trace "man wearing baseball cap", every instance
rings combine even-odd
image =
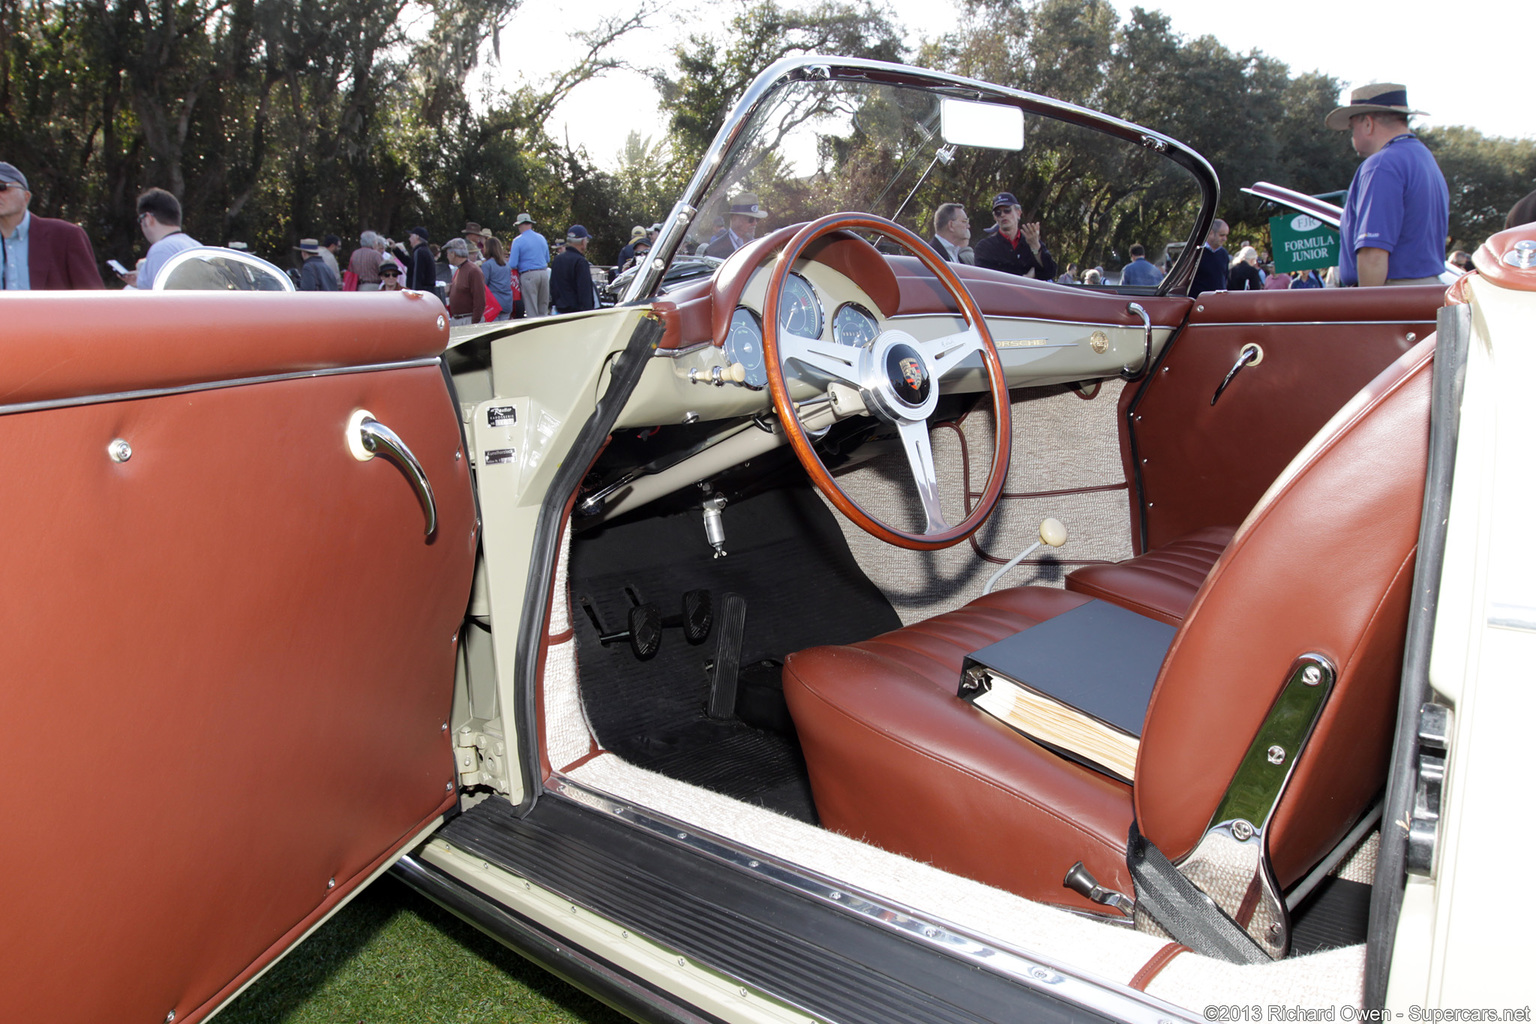
[[[585,254],[590,238],[589,232],[581,224],[570,226],[565,238],[565,248],[553,261],[550,268],[550,294],[555,313],[559,314],[597,308],[597,298],[589,263]]]
[[[1033,277],[1046,281],[1055,281],[1057,265],[1042,239],[1039,222],[1021,223],[1022,206],[1011,192],[1002,192],[995,197],[992,206],[997,232],[982,239],[974,246],[976,265],[1020,276]]]
[[[730,198],[727,230],[709,244],[702,255],[720,258],[728,257],[743,245],[754,239],[758,221],[767,217],[767,212],[761,209],[757,195],[750,193],[742,193]]]
[[[1341,283],[1347,286],[1437,284],[1443,267],[1448,226],[1448,186],[1432,154],[1408,127],[1408,116],[1423,113],[1410,108],[1404,84],[1375,83],[1352,90],[1349,104],[1335,109],[1325,117],[1326,128],[1350,132],[1353,148],[1364,160],[1352,179],[1341,215],[1339,272]]]
[[[25,175],[10,163],[0,162],[0,290],[23,290],[101,289],[103,285],[91,244],[82,227],[63,220],[32,216],[28,208],[32,194]]]

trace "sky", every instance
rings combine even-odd
[[[1353,0],[1327,5],[1232,3],[1208,0],[1112,0],[1124,20],[1135,5],[1168,13],[1174,31],[1189,38],[1210,34],[1236,53],[1257,49],[1288,64],[1293,75],[1316,70],[1337,78],[1348,88],[1378,81],[1404,82],[1413,107],[1429,114],[1415,123],[1428,126],[1467,125],[1491,136],[1536,137],[1536,121],[1515,45],[1525,34],[1517,29],[1515,0],[1473,0],[1476,16],[1458,16],[1459,7],[1442,3],[1366,4]],[[630,130],[659,138],[665,132],[657,95],[647,78],[635,71],[616,71],[579,87],[555,113],[550,134],[584,146],[598,167],[613,168]],[[568,39],[571,28],[590,18],[633,8],[633,0],[536,0],[519,11],[502,35],[504,63],[492,73],[513,85],[521,74],[536,80],[579,58],[583,48]],[[734,3],[676,0],[654,19],[655,27],[627,39],[619,55],[639,67],[668,64],[670,46],[687,35],[723,25],[737,8]],[[953,0],[889,0],[911,43],[954,29],[961,15]]]

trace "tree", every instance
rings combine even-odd
[[[652,74],[669,115],[669,141],[672,153],[671,175],[677,195],[724,122],[730,107],[763,69],[782,57],[803,53],[826,53],[892,61],[902,59],[906,49],[888,10],[869,1],[824,0],[812,7],[784,9],[773,0],[763,0],[742,9],[731,21],[726,33],[729,43],[696,34],[672,50],[677,66],[674,75],[656,69]]]
[[[1472,128],[1453,126],[1421,132],[1421,137],[1434,154],[1446,179],[1450,195],[1450,248],[1472,251],[1491,235],[1503,229],[1506,216],[1513,205],[1530,191],[1536,178],[1536,140],[1489,137]]]

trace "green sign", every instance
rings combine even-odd
[[[1339,237],[1337,231],[1306,213],[1292,213],[1270,218],[1271,253],[1276,272],[1285,273],[1300,270],[1325,268],[1338,265]]]

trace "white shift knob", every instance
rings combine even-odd
[[[1042,542],[1053,547],[1061,547],[1067,540],[1067,531],[1064,525],[1058,520],[1054,518],[1047,518],[1042,523],[1039,530]]]

